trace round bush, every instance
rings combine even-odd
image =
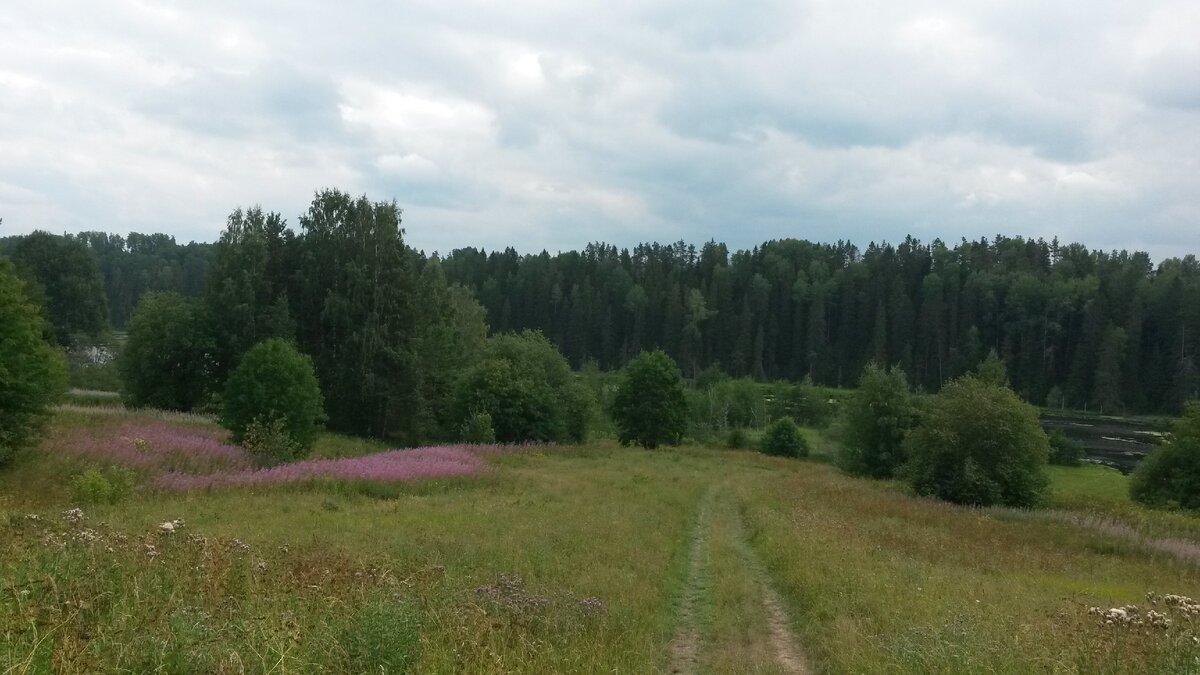
[[[284,340],[275,338],[263,341],[251,348],[243,357],[228,379],[223,398],[222,424],[231,431],[235,442],[241,443],[253,427],[258,437],[264,435],[274,437],[261,445],[271,453],[287,453],[298,457],[310,448],[323,421],[322,398],[311,360]],[[284,461],[295,457],[271,457],[275,460]],[[279,435],[286,435],[286,442]]]
[[[628,364],[612,404],[612,413],[622,445],[638,444],[651,450],[661,444],[678,444],[684,432],[688,408],[678,367],[666,353],[658,350],[650,352],[642,352]]]
[[[788,457],[807,457],[809,453],[807,441],[792,418],[785,416],[774,421],[766,430],[761,441],[760,449],[764,454]]]
[[[592,404],[589,391],[576,383],[566,360],[540,332],[525,331],[520,333],[494,336],[487,340],[484,358],[466,371],[457,384],[454,407],[461,427],[469,423],[472,416],[481,413],[488,414],[497,441],[504,443],[535,442],[581,442],[586,434]]]
[[[49,409],[66,390],[67,376],[65,356],[45,340],[45,324],[37,306],[29,301],[24,288],[7,261],[0,260],[0,467],[6,463],[36,435],[49,414]]]
[[[1193,510],[1200,509],[1200,402],[1191,402],[1185,408],[1184,415],[1175,423],[1172,433],[1166,443],[1155,450],[1139,464],[1131,476],[1130,485],[1130,495],[1136,501],[1155,506],[1180,507]]]
[[[901,472],[917,493],[964,504],[981,505],[1032,506],[1039,502],[1048,484],[1045,469],[1049,453],[1048,440],[1040,425],[1036,409],[1024,402],[1010,389],[973,376],[966,376],[948,384],[934,397],[924,418],[905,438],[905,447],[909,459]]]

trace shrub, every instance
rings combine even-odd
[[[212,344],[203,316],[198,305],[178,294],[152,292],[142,296],[128,325],[128,339],[118,361],[126,403],[132,407],[151,407],[179,410],[190,410],[203,401],[211,388],[209,369]]]
[[[474,413],[488,413],[498,442],[511,443],[531,441],[546,442],[568,442],[582,440],[586,432],[590,407],[590,392],[576,383],[566,360],[540,332],[526,331],[521,333],[495,336],[488,339],[483,360],[468,369],[457,385],[454,405],[460,428]]]
[[[221,424],[232,432],[234,442],[243,443],[252,424],[257,423],[256,439],[266,451],[266,455],[278,460],[294,459],[310,449],[324,420],[321,394],[311,360],[282,339],[272,338],[258,343],[245,354],[228,379],[222,399]]]
[[[843,443],[843,449],[839,459],[843,468],[851,473],[879,478],[891,478],[905,460],[904,435],[916,422],[916,411],[904,372],[898,367],[884,368],[869,362],[862,375],[859,390],[845,406],[840,431]]]
[[[1175,424],[1168,440],[1140,463],[1131,476],[1130,485],[1130,495],[1135,500],[1152,506],[1176,506],[1188,509],[1200,509],[1200,401],[1194,401],[1187,404],[1183,415]]]
[[[904,440],[909,462],[900,471],[918,494],[934,496],[953,502],[976,505],[1032,506],[1039,502],[1048,484],[1044,469],[1049,453],[1048,440],[1040,425],[1036,410],[1021,400],[1012,390],[973,376],[965,376],[949,383],[932,400],[925,416]]]
[[[806,440],[792,418],[784,416],[778,419],[768,426],[761,441],[760,449],[764,454],[788,457],[807,457],[809,453],[809,448]]]
[[[1084,447],[1077,442],[1069,438],[1063,431],[1055,429],[1048,437],[1051,451],[1049,459],[1050,464],[1065,466],[1080,466],[1086,455]]]
[[[750,446],[749,438],[743,429],[739,427],[731,430],[728,435],[726,441],[726,447],[730,449],[744,449]]]
[[[7,261],[0,260],[0,466],[4,465],[38,433],[49,415],[50,408],[66,390],[67,370],[64,355],[46,340],[47,327],[37,306],[30,302],[24,288]]]
[[[257,418],[247,425],[241,440],[241,444],[259,466],[267,466],[295,460],[304,456],[305,448],[292,438],[283,419],[277,416],[266,418]]]
[[[624,445],[637,444],[650,449],[662,444],[679,444],[684,431],[687,413],[687,406],[679,369],[673,360],[664,352],[657,350],[640,354],[627,365],[613,402],[611,412],[618,431],[619,441]]]
[[[477,411],[471,414],[463,424],[460,432],[461,440],[467,443],[486,444],[494,443],[497,439],[493,428],[491,415],[487,412]]]
[[[134,482],[133,473],[127,469],[113,468],[105,473],[95,468],[90,468],[79,474],[75,475],[71,482],[72,493],[76,501],[88,504],[114,504],[125,498],[132,490]]]
[[[412,670],[419,659],[421,650],[419,609],[414,604],[383,597],[376,597],[367,601],[359,608],[350,625],[343,631],[341,642],[349,661],[349,672],[366,673],[404,673]]]

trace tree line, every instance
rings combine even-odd
[[[548,336],[576,367],[594,360],[603,369],[618,368],[643,349],[660,348],[673,357],[691,379],[710,367],[760,380],[808,378],[820,386],[853,386],[866,363],[897,364],[917,388],[929,392],[976,367],[992,349],[1007,363],[1012,385],[1025,399],[1039,404],[1117,412],[1176,412],[1200,390],[1200,266],[1193,255],[1165,260],[1155,266],[1146,253],[1092,251],[1082,245],[999,236],[950,245],[908,238],[898,245],[872,244],[864,251],[847,242],[826,244],[787,239],[732,253],[724,244],[643,244],[630,250],[599,243],[560,254],[521,255],[511,248],[489,253],[471,248],[454,250],[443,263],[447,278],[472,290],[485,308],[492,330],[538,329]]]
[[[833,387],[853,386],[867,362],[898,365],[915,387],[928,392],[973,369],[993,349],[1006,361],[1013,388],[1025,399],[1043,405],[1115,412],[1178,412],[1187,399],[1200,395],[1200,266],[1193,255],[1153,263],[1146,253],[1092,251],[1082,245],[999,236],[949,246],[941,241],[870,244],[864,252],[848,242],[824,243],[787,239],[732,253],[724,244],[642,244],[630,250],[596,242],[579,251],[521,255],[511,248],[490,252],[468,247],[453,251],[426,273],[460,289],[454,302],[478,301],[492,333],[540,330],[576,369],[588,364],[617,370],[642,350],[663,349],[692,380],[708,368],[759,380],[802,380]],[[354,298],[376,283],[401,294],[382,294],[372,316],[379,320],[447,305],[420,303],[415,284],[442,283],[432,279],[401,281],[406,264],[420,278],[426,260],[438,258],[413,251],[412,262],[379,268],[379,277],[360,277],[364,260],[397,254],[344,240],[322,225],[346,205],[314,204],[294,232],[280,214],[251,209],[231,215],[230,227],[218,243],[178,245],[169,235],[111,235],[95,232],[57,237],[43,233],[0,240],[0,248],[35,282],[59,340],[107,326],[124,329],[140,296],[151,291],[173,291],[223,309],[213,315],[234,329],[232,341],[218,346],[218,365],[249,347],[243,340],[295,330],[303,343],[318,344],[346,328],[308,320],[318,310],[336,314],[305,282],[306,275],[329,281]],[[365,329],[368,333],[388,330],[385,322]],[[238,293],[255,301],[230,302]]]

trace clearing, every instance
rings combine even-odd
[[[974,510],[908,496],[897,484],[848,478],[825,463],[698,447],[645,451],[599,442],[577,447],[480,451],[460,446],[388,461],[387,470],[419,480],[380,483],[353,472],[382,470],[371,460],[336,465],[339,478],[282,482],[246,474],[211,422],[200,417],[75,409],[60,411],[41,448],[0,475],[0,673],[81,672],[404,672],[525,673],[1196,672],[1200,633],[1187,611],[1161,601],[1151,608],[1146,593],[1200,596],[1200,565],[1157,541],[1197,542],[1197,518],[1142,510],[1123,498],[1123,475],[1101,467],[1055,470],[1056,501],[1048,511]],[[82,503],[71,479],[89,465],[109,471],[112,463],[135,464],[139,488],[114,504]],[[1171,617],[1170,626],[1116,622],[1088,611],[1133,604]],[[378,445],[328,434],[316,455],[331,459],[380,452]],[[222,477],[202,483],[177,478],[182,471]],[[169,450],[172,442],[194,448],[190,456]]]

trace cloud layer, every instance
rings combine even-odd
[[[329,185],[401,203],[411,243],[441,252],[463,245],[557,250],[600,239],[628,246],[642,240],[723,240],[740,247],[779,237],[856,241],[977,237],[999,232],[1085,241],[1096,248],[1144,248],[1159,256],[1198,252],[1200,237],[1200,8],[1195,2],[886,2],[650,0],[568,5],[544,0],[433,2],[152,3],[141,0],[106,3],[42,2],[5,10],[0,22],[0,211],[5,231],[166,231],[184,240],[212,240],[233,208],[259,203],[296,221],[315,189]]]

